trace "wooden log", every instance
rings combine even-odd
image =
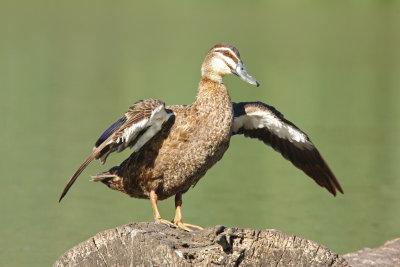
[[[343,255],[344,258],[350,263],[352,267],[375,266],[400,266],[400,238],[399,238],[386,242],[383,246],[376,248],[370,249],[372,248],[367,248],[356,252]]]
[[[55,262],[54,266],[349,266],[345,259],[327,248],[315,242],[296,236],[287,234],[274,230],[262,230],[231,228],[217,226],[200,231],[188,232],[162,224],[142,222],[143,223],[132,223],[104,231],[81,243],[66,252]]]

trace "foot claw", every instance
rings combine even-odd
[[[178,227],[182,229],[191,232],[189,231],[199,230],[203,230],[203,228],[199,226],[186,223],[181,222],[183,221],[177,221],[179,222],[174,222],[174,226],[175,225]]]
[[[178,226],[176,225],[172,222],[161,218],[157,218],[159,219],[155,219],[155,222],[161,223],[171,226],[175,228]]]

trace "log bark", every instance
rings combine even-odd
[[[344,258],[318,243],[293,235],[286,234],[275,230],[262,230],[231,228],[217,226],[200,231],[188,232],[162,224],[161,223],[132,223],[104,231],[81,243],[66,252],[55,262],[54,266],[349,266]]]
[[[400,266],[400,238],[398,238],[387,242],[383,246],[376,248],[372,249],[368,248],[353,253],[349,253],[342,256],[348,261],[352,267],[375,266]]]

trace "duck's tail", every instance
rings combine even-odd
[[[123,184],[123,178],[117,175],[114,167],[108,171],[100,173],[96,175],[91,177],[91,181],[97,182],[101,182],[108,186],[109,188],[123,192],[125,192],[125,190]]]

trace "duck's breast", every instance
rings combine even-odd
[[[196,183],[216,162],[220,160],[229,146],[233,116],[231,111],[223,112],[219,112],[211,110],[210,112],[199,111],[195,105],[189,106],[175,106],[167,107],[174,111],[175,115],[175,122],[170,131],[168,136],[160,149],[159,154],[155,162],[156,172],[163,177],[163,191],[168,192],[173,191],[173,193],[187,190],[192,185]]]

